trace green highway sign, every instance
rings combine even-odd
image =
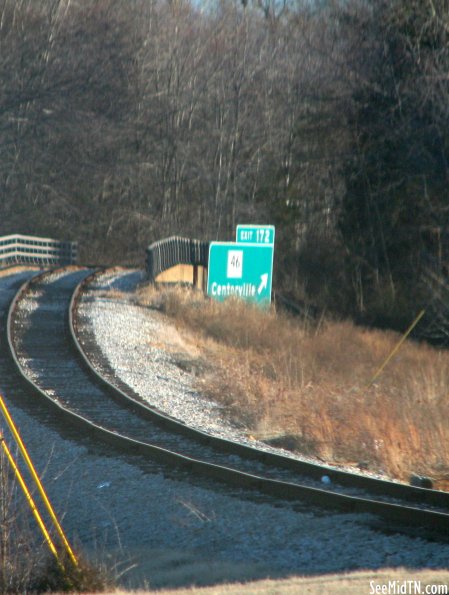
[[[208,295],[217,300],[222,301],[228,297],[233,296],[264,305],[271,303],[271,295],[274,244],[234,242],[211,242],[209,250],[208,283],[207,290]]]
[[[275,227],[271,225],[242,225],[238,224],[236,232],[236,241],[240,243],[253,243],[274,246],[275,232]]]

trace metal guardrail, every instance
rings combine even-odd
[[[147,248],[146,268],[150,280],[154,281],[159,274],[179,264],[207,267],[208,261],[209,242],[174,236],[154,243]]]
[[[7,236],[0,237],[0,268],[16,264],[58,265],[63,266],[76,263],[77,255],[77,242],[59,241],[54,239],[29,236],[15,234]]]

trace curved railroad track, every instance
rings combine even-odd
[[[20,376],[14,368],[10,352],[8,348],[7,323],[8,310],[12,301],[23,284],[40,274],[38,269],[12,266],[1,269],[0,284],[0,391],[5,398],[10,395],[14,395],[17,400],[22,402],[26,397],[23,383]],[[30,404],[32,409],[33,403],[30,399]]]
[[[68,423],[75,425],[121,451],[144,455],[152,459],[245,489],[254,489],[264,494],[346,512],[368,512],[403,526],[404,530],[418,527],[445,535],[449,527],[449,494],[391,483],[333,470],[218,439],[187,427],[139,402],[129,388],[123,385],[119,388],[112,385],[110,380],[99,376],[82,353],[76,334],[76,318],[73,314],[77,297],[83,289],[83,283],[94,271],[80,267],[71,267],[45,274],[24,284],[13,301],[8,316],[8,344],[17,367],[23,373],[32,389]],[[84,341],[89,358],[95,359],[105,369],[101,353],[91,337]],[[319,478],[324,474],[333,476],[332,491],[319,488]]]

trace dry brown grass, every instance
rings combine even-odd
[[[111,574],[104,565],[93,564],[78,554],[78,566],[74,567],[67,555],[60,550],[58,556],[62,565],[58,563],[42,537],[10,467],[9,461],[2,450],[0,454],[0,593],[40,593],[53,591],[76,592],[97,592],[112,588],[114,584]],[[52,538],[57,548],[58,544],[53,534]]]
[[[199,380],[201,390],[224,405],[232,418],[245,426],[249,434],[337,464],[359,465],[374,471],[382,471],[394,478],[407,481],[412,473],[431,476],[439,489],[449,489],[449,425],[447,421],[449,394],[449,352],[407,341],[375,381],[371,383],[373,376],[400,338],[396,333],[362,329],[349,322],[321,321],[315,328],[273,310],[265,311],[231,300],[222,304],[204,299],[200,293],[179,289],[157,290],[153,288],[139,291],[140,302],[158,307],[175,321],[212,365],[211,370]]]
[[[277,581],[267,580],[244,583],[225,584],[208,587],[195,587],[183,589],[172,589],[153,591],[134,591],[135,595],[147,593],[158,593],[165,595],[284,595],[306,594],[311,595],[358,595],[385,591],[390,583],[390,593],[396,587],[397,592],[414,592],[414,581],[419,581],[422,593],[426,591],[426,586],[429,585],[428,592],[434,591],[443,593],[449,582],[449,573],[445,570],[382,569],[375,571],[360,571],[347,573],[306,577],[293,577]],[[115,595],[126,595],[127,591],[114,591]],[[412,581],[411,587],[408,581]]]

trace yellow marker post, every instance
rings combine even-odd
[[[385,367],[397,352],[403,343],[424,315],[425,313],[425,309],[420,311],[420,312],[413,322],[404,334],[383,363],[378,369],[371,379],[368,385],[369,387],[373,384],[375,380],[381,373]]]
[[[16,441],[33,479],[55,527],[68,554],[72,562],[76,566],[78,566],[78,562],[73,552],[48,498],[41,482],[18,431],[11,417],[1,394],[0,395],[0,408]]]
[[[51,551],[54,555],[57,561],[62,570],[63,566],[58,554],[57,550],[46,527],[32,496],[18,467],[2,435],[0,433],[0,442],[12,469],[14,471],[16,478],[24,493],[31,510],[34,516]]]

